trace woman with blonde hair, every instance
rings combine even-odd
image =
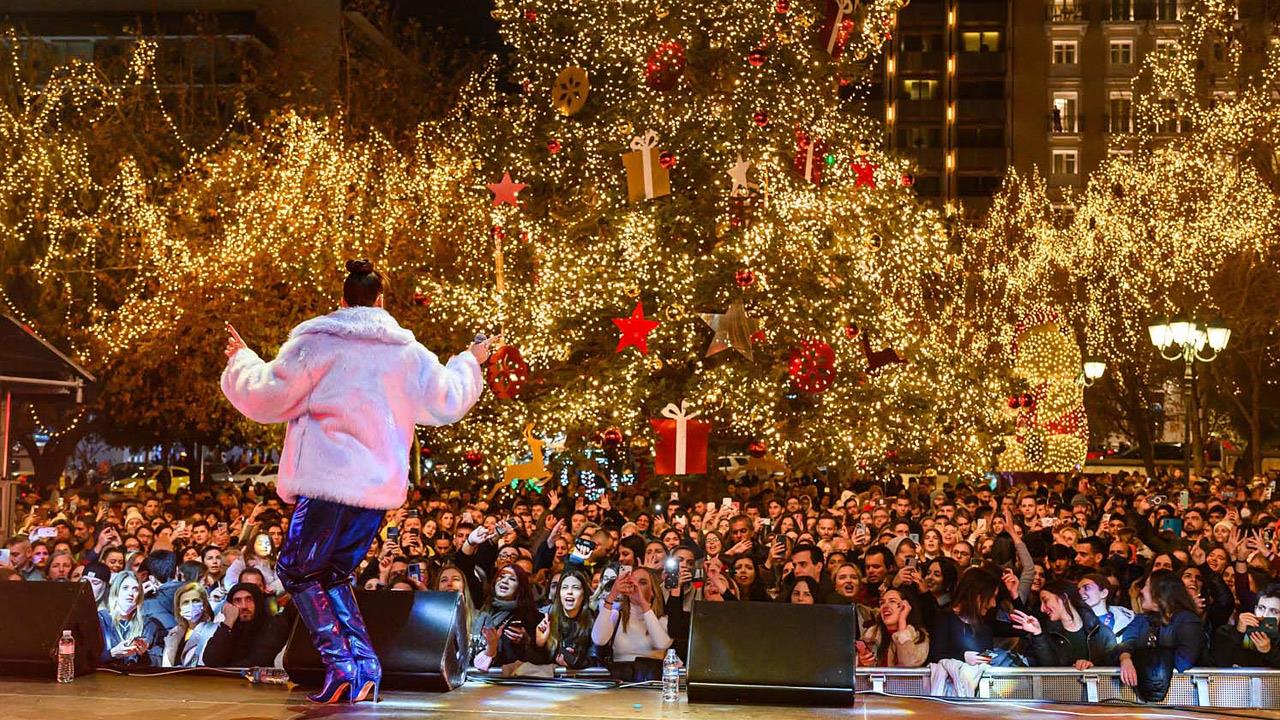
[[[612,669],[628,681],[660,680],[662,659],[674,641],[668,631],[660,574],[648,568],[636,568],[632,572],[618,578],[602,603],[592,629],[591,640],[597,646],[611,645],[614,662]]]
[[[108,595],[107,608],[99,611],[99,619],[104,639],[103,652],[99,659],[100,664],[112,663],[134,665],[149,665],[148,649],[154,644],[145,635],[145,616],[142,606],[143,594],[142,585],[135,573],[126,570],[113,574]]]
[[[219,623],[215,621],[207,593],[199,581],[182,584],[174,594],[174,616],[178,621],[164,638],[162,662],[162,667],[195,667],[203,665],[203,654],[205,646],[218,628]]]

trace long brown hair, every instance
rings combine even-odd
[[[638,573],[642,571],[648,576],[653,597],[651,608],[657,617],[663,617],[665,613],[663,594],[661,590],[661,577],[655,570],[645,567],[634,568],[633,573]],[[623,596],[623,603],[620,613],[620,621],[625,631],[630,618],[630,597]]]
[[[550,616],[550,629],[547,647],[548,654],[554,659],[562,637],[567,634],[576,637],[589,637],[594,623],[594,617],[590,610],[591,589],[590,578],[577,569],[563,573],[557,582],[557,590]],[[583,587],[583,595],[576,618],[570,618],[565,611],[559,590],[566,579],[576,579]]]

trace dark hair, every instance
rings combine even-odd
[[[1159,607],[1159,611],[1165,621],[1170,620],[1177,612],[1186,611],[1198,615],[1199,608],[1182,581],[1181,574],[1166,570],[1159,570],[1152,573],[1147,581],[1150,587],[1150,595],[1154,603]]]
[[[162,583],[168,582],[174,579],[174,575],[178,564],[178,557],[172,550],[153,550],[146,558],[146,568],[149,574]]]
[[[981,568],[971,567],[964,572],[957,583],[953,596],[953,609],[956,615],[969,624],[980,624],[988,602],[997,598],[1003,586],[998,577]]]
[[[959,567],[955,560],[945,556],[932,559],[926,563],[925,568],[926,574],[930,567],[936,564],[939,568],[943,577],[942,592],[948,594],[954,591],[959,575]]]
[[[1077,544],[1086,544],[1090,546],[1092,554],[1105,556],[1108,551],[1108,545],[1102,539],[1097,536],[1091,536],[1078,539]]]
[[[815,565],[820,565],[824,563],[825,559],[823,551],[816,545],[805,543],[797,546],[792,550],[791,555],[793,561],[796,554],[802,552],[808,552],[811,562]]]
[[[204,571],[204,566],[201,562],[195,561],[185,561],[178,566],[177,571],[177,578],[186,584],[200,579]]]
[[[1085,613],[1090,610],[1083,602],[1076,584],[1060,579],[1048,581],[1041,590],[1042,593],[1047,592],[1057,596],[1067,605],[1074,609],[1078,617],[1082,619],[1086,617]]]
[[[799,576],[792,579],[786,588],[784,597],[786,602],[790,603],[792,594],[796,587],[803,584],[807,587],[815,603],[819,603],[821,599],[817,582],[806,576]]]
[[[632,535],[621,539],[618,546],[630,549],[634,556],[637,564],[642,564],[645,553],[646,544],[643,538],[638,535]]]
[[[1258,595],[1258,600],[1265,598],[1280,598],[1280,583],[1276,582],[1273,582],[1261,590]]]
[[[374,269],[372,263],[366,260],[347,260],[346,265],[348,275],[344,282],[343,291],[343,298],[347,305],[352,307],[361,306],[373,306],[379,295],[383,293],[384,284],[382,275]]]

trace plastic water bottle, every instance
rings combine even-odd
[[[290,680],[285,670],[280,668],[268,667],[254,667],[245,671],[244,677],[254,684],[268,684],[287,685]]]
[[[681,662],[674,649],[669,649],[663,663],[662,682],[662,696],[663,702],[678,702],[680,697],[680,672]]]
[[[75,641],[71,630],[64,630],[58,644],[57,682],[62,683],[71,683],[75,677]]]

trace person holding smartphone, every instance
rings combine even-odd
[[[128,571],[122,571],[112,576],[108,593],[107,608],[99,611],[99,619],[104,643],[98,662],[103,665],[150,665],[148,651],[153,644],[145,635],[147,626],[145,614],[142,607],[143,595],[142,584],[135,573]]]
[[[499,668],[514,662],[535,662],[542,659],[535,642],[534,632],[542,620],[542,614],[538,611],[529,576],[519,564],[510,564],[496,571],[494,580],[484,603],[478,610],[472,622],[472,635],[483,637],[483,644],[471,662],[477,670],[485,671],[495,667]]]
[[[1209,654],[1213,665],[1223,667],[1255,667],[1280,669],[1280,583],[1274,583],[1261,590],[1252,612],[1240,612],[1235,624],[1219,627],[1212,637]]]
[[[384,279],[367,260],[348,260],[340,309],[295,326],[275,359],[268,362],[249,349],[236,330],[228,323],[227,363],[220,386],[230,403],[252,420],[263,423],[288,423],[276,489],[282,502],[296,504],[278,558],[277,570],[327,669],[323,688],[308,698],[316,703],[358,702],[378,693],[382,670],[353,594],[350,578],[381,525],[385,511],[403,506],[407,497],[409,453],[416,424],[441,426],[460,421],[476,402],[485,386],[482,368],[494,339],[481,340],[443,364],[384,309]]]

